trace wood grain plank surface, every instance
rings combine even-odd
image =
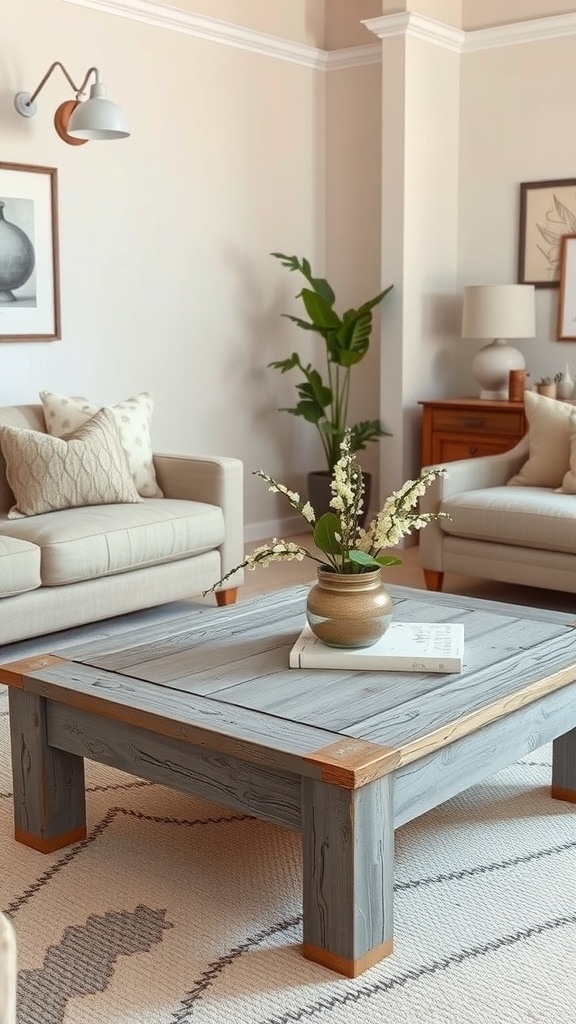
[[[154,685],[72,662],[63,661],[57,665],[29,673],[23,679],[23,690],[75,707],[167,735],[174,736],[251,761],[310,775],[320,774],[314,763],[304,761],[304,756],[335,741],[333,733],[216,701],[164,689]]]

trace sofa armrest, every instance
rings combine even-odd
[[[529,444],[527,434],[515,447],[504,453],[488,456],[466,459],[443,464],[447,474],[436,477],[422,500],[432,498],[433,503],[440,503],[443,498],[466,491],[504,485],[518,471],[529,456]],[[437,511],[436,507],[425,511]]]
[[[508,480],[519,470],[528,457],[529,451],[529,435],[525,435],[516,446],[507,452],[495,455],[454,461],[442,465],[446,473],[435,478],[420,500],[420,511],[427,513],[441,512],[444,499],[463,492],[505,485]],[[420,534],[420,563],[423,569],[442,571],[442,542],[445,535],[440,521],[431,521]]]
[[[158,483],[167,498],[197,501],[212,504],[222,508],[225,526],[225,536],[220,548],[222,577],[244,560],[244,517],[243,496],[244,468],[241,460],[228,457],[155,453],[153,457]],[[240,586],[243,581],[243,574],[239,573],[230,578],[222,589]]]

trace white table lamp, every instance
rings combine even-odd
[[[535,285],[510,284],[469,286],[464,289],[462,325],[462,338],[492,339],[491,343],[479,350],[472,363],[473,372],[481,388],[480,398],[501,400],[508,398],[509,371],[513,369],[524,369],[526,364],[523,354],[508,342],[507,338],[529,338],[535,336]]]

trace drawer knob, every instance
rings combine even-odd
[[[478,428],[484,425],[485,421],[485,418],[467,418],[464,422],[466,427]]]
[[[470,456],[472,456],[476,455],[478,450],[477,446],[469,446],[469,447],[468,451]]]

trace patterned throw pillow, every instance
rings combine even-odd
[[[108,407],[115,417],[122,445],[126,454],[133,481],[139,494],[144,497],[163,497],[163,493],[157,483],[153,459],[150,429],[153,406],[153,395],[147,391],[112,406]],[[56,437],[62,437],[81,426],[98,412],[100,407],[83,400],[47,391],[41,391],[40,395],[48,433]]]
[[[80,506],[116,503],[135,503],[144,500],[137,494],[120,440],[115,418],[111,411],[103,409],[75,432],[62,439],[53,437],[40,431],[0,425],[0,444],[6,463],[6,477],[17,501],[8,513],[9,520]]]

